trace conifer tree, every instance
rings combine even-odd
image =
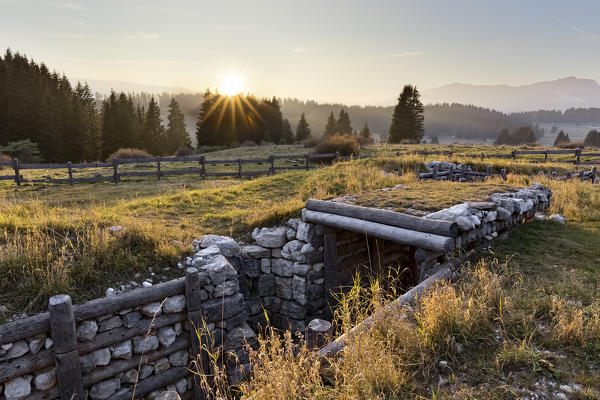
[[[283,121],[283,135],[282,142],[289,144],[293,143],[294,139],[294,133],[292,129],[291,125],[288,119],[286,117]]]
[[[496,139],[495,144],[498,145],[505,145],[510,144],[511,139],[509,130],[507,129],[502,129]]]
[[[143,130],[143,140],[144,144],[143,148],[154,155],[165,155],[165,150],[162,145],[164,142],[164,134],[165,130],[160,118],[160,110],[157,103],[152,96],[146,112],[145,122]]]
[[[347,134],[351,135],[353,132],[350,119],[348,113],[342,108],[340,111],[338,118],[336,122],[336,132],[339,134],[343,135]]]
[[[600,147],[600,132],[596,130],[593,130],[589,131],[584,141],[584,146],[595,147]]]
[[[372,135],[367,122],[365,122],[365,124],[363,128],[359,134],[359,139],[362,144],[370,144],[374,142]]]
[[[327,122],[323,136],[326,137],[334,136],[337,132],[337,123],[332,110],[329,116]]]
[[[196,125],[196,131],[197,147],[204,146],[216,145],[217,141],[215,137],[215,127],[213,122],[215,114],[215,106],[217,95],[213,95],[208,88],[204,94],[202,103],[200,107],[199,116]]]
[[[395,107],[389,132],[388,143],[399,143],[405,141],[415,143],[419,143],[422,139],[424,132],[424,108],[420,100],[420,95],[416,87],[411,85],[405,85],[398,99],[398,103]]]
[[[165,147],[167,154],[173,154],[178,149],[182,147],[191,147],[191,140],[185,128],[184,120],[184,116],[180,109],[179,105],[173,96],[169,104],[168,121],[168,126],[165,133],[166,142]]]
[[[553,146],[556,147],[561,144],[564,143],[569,143],[570,141],[568,134],[565,134],[564,131],[561,130],[558,134],[554,142]]]
[[[311,136],[311,131],[308,122],[307,122],[305,117],[305,113],[303,112],[297,125],[296,130],[296,141],[300,142],[306,139]]]

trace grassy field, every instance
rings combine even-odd
[[[291,340],[268,331],[262,336],[260,348],[252,354],[257,365],[251,381],[241,387],[242,398],[259,399],[538,399],[568,398],[573,399],[596,399],[600,398],[600,208],[600,188],[586,183],[541,181],[555,190],[551,212],[561,212],[570,219],[567,225],[545,222],[533,222],[519,226],[508,235],[499,238],[487,252],[474,254],[465,266],[458,282],[435,287],[420,297],[413,314],[385,315],[369,330],[355,337],[341,354],[323,365],[305,351],[295,352]],[[369,288],[355,289],[337,314],[338,334],[344,333],[355,323],[391,299],[376,283]]]

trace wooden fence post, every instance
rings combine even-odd
[[[581,150],[582,149],[577,149],[576,157],[576,161],[575,164],[578,165],[580,164]]]
[[[73,177],[72,164],[70,160],[67,164],[68,164],[68,168],[69,182],[72,187],[73,184]]]
[[[161,178],[161,158],[159,155],[157,158],[157,177],[159,181]]]
[[[432,178],[434,181],[437,180],[438,168],[438,166],[436,165],[433,166],[432,174]]]
[[[205,330],[203,314],[201,304],[202,304],[201,295],[201,281],[198,269],[194,267],[191,267],[186,269],[185,288],[187,314],[190,325],[190,341],[192,349],[192,356],[194,357],[198,371],[194,371],[199,374],[210,375],[209,357],[205,346],[208,346],[208,334]],[[192,373],[194,398],[196,400],[202,400],[207,398],[200,384],[200,377]]]
[[[13,168],[15,172],[15,181],[18,187],[19,186],[21,185],[20,172],[20,163],[18,158],[13,158]]]
[[[61,400],[77,400],[86,398],[83,385],[83,380],[77,344],[76,328],[72,305],[70,296],[64,294],[52,296],[49,301],[49,309],[51,332],[55,356],[56,371],[60,396]]]
[[[511,155],[513,162],[516,158],[516,154],[517,154],[516,150],[512,150]]]
[[[488,177],[490,177],[492,175],[493,171],[493,167],[489,165],[486,168],[486,172]]]
[[[202,156],[200,156],[199,164],[201,165],[201,175],[204,177],[206,174],[205,157],[203,154]]]
[[[417,180],[420,178],[420,170],[417,168],[415,168],[415,173]]]
[[[591,171],[591,173],[590,178],[592,183],[594,183],[596,178],[597,171],[597,167],[593,167]]]
[[[501,169],[501,175],[503,180],[506,181],[507,179],[507,170],[508,169],[505,168]]]
[[[305,166],[307,172],[309,169],[309,159],[308,154],[305,154]]]
[[[331,341],[332,329],[332,324],[328,321],[316,318],[316,319],[311,320],[306,329],[305,336],[305,342],[308,349],[311,350],[319,349]]]
[[[270,166],[270,174],[273,175],[275,174],[274,159],[273,155],[271,155],[269,156]]]
[[[548,158],[548,150],[545,150],[544,155],[544,163],[546,163]]]
[[[466,164],[462,164],[461,166],[460,177],[462,179],[466,178],[466,172],[467,168]]]
[[[115,184],[118,184],[119,182],[118,169],[118,160],[115,158],[114,157],[112,161],[113,167],[113,180]]]
[[[238,158],[238,176],[241,180],[242,176],[242,162],[241,158]]]
[[[335,161],[338,162],[340,158],[340,156],[339,151],[336,151],[335,154]]]
[[[449,170],[448,180],[450,181],[454,181],[454,165],[450,165]]]

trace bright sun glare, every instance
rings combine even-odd
[[[243,86],[243,82],[242,78],[238,75],[228,75],[223,77],[221,85],[221,89],[222,93],[228,96],[233,96],[242,93],[244,88]]]

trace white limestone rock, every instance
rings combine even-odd
[[[266,248],[256,245],[245,245],[240,248],[240,255],[244,258],[262,258],[270,256],[270,250]]]
[[[55,368],[50,370],[36,375],[34,381],[34,385],[37,390],[45,391],[50,389],[57,384],[57,378]]]
[[[150,317],[158,316],[162,311],[160,302],[153,302],[145,305],[140,310],[143,315]]]
[[[31,385],[32,375],[24,375],[15,378],[4,383],[4,395],[6,398],[6,400],[19,400],[24,399],[31,394]]]
[[[207,248],[211,246],[215,246],[219,248],[221,254],[228,257],[239,255],[240,250],[240,246],[235,240],[230,237],[215,235],[205,235],[201,240],[200,244],[202,248]]]
[[[288,260],[297,260],[300,255],[300,251],[303,247],[303,243],[298,240],[294,240],[285,244],[282,249],[281,253],[282,257]]]
[[[198,267],[199,271],[206,274],[210,280],[210,283],[214,286],[219,284],[223,282],[228,279],[237,280],[237,272],[229,262],[222,254],[211,259],[205,264]]]
[[[165,347],[169,347],[176,339],[177,334],[176,336],[175,330],[170,326],[166,326],[168,327],[160,328],[158,331],[158,339],[161,345]]]
[[[120,380],[117,378],[112,378],[98,383],[93,385],[89,391],[89,395],[92,400],[105,400],[110,399],[112,395],[120,389]]]
[[[177,313],[182,311],[185,309],[186,305],[185,295],[181,294],[183,295],[178,295],[167,298],[163,305],[163,311],[166,313]]]
[[[131,358],[132,356],[132,350],[133,352],[131,340],[126,340],[114,346],[114,348],[112,352],[112,357],[118,359],[124,359],[126,360]]]
[[[159,345],[158,337],[154,335],[146,336],[137,336],[132,339],[132,341],[134,348],[134,354],[146,353],[157,349]]]
[[[260,246],[268,248],[280,248],[285,244],[287,240],[286,235],[288,227],[282,226],[281,227],[269,228],[255,229],[252,235],[252,237],[256,242]]]
[[[558,214],[553,214],[548,217],[548,220],[550,220],[550,221],[562,224],[565,224],[567,220],[565,219],[567,218],[562,215]]]
[[[25,354],[29,351],[29,347],[28,343],[24,340],[18,340],[20,341],[13,342],[9,349],[8,350],[6,357],[9,359],[17,358]]]
[[[169,362],[174,366],[180,367],[187,366],[188,362],[188,358],[189,354],[184,350],[180,350],[178,351],[173,353],[168,356]]]

